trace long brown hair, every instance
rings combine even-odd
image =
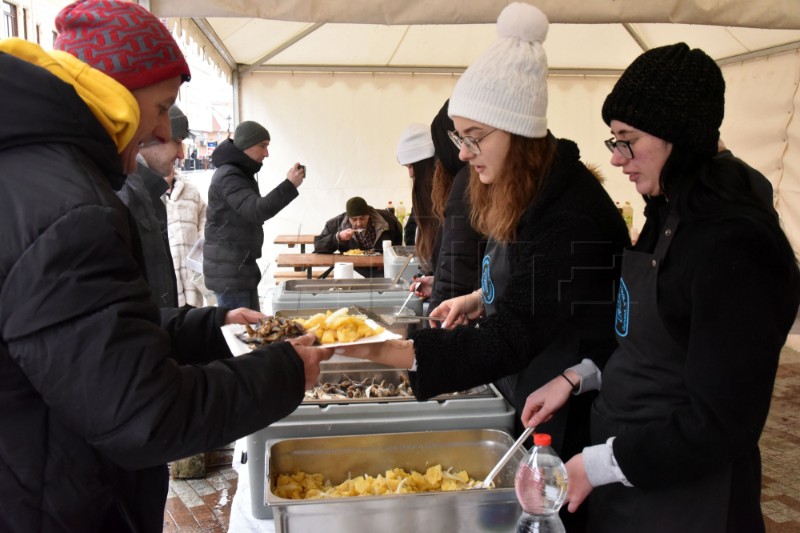
[[[509,152],[502,170],[492,184],[486,185],[481,182],[477,173],[471,168],[469,191],[472,208],[471,221],[474,228],[479,232],[490,237],[499,242],[514,241],[518,224],[523,212],[543,186],[555,153],[556,142],[552,136],[534,139],[511,134]]]
[[[449,173],[441,161],[437,160],[435,164],[433,180],[432,203],[433,213],[442,224],[444,220],[444,213],[446,205],[454,180],[454,176]]]
[[[434,169],[434,158],[428,158],[412,164],[414,175],[414,181],[412,191],[412,203],[418,231],[415,243],[415,255],[424,268],[431,270],[434,265],[432,263],[436,234],[440,226],[440,222],[434,215],[432,201],[432,196]]]

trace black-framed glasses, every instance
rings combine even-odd
[[[460,150],[463,144],[467,149],[470,152],[475,155],[480,155],[481,152],[479,142],[498,129],[495,128],[485,134],[477,139],[471,136],[461,136],[455,131],[448,131],[448,135],[456,147]]]
[[[604,141],[605,146],[613,153],[616,148],[622,156],[628,159],[634,159],[634,153],[632,149],[631,141],[615,140],[613,137]]]

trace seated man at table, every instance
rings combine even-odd
[[[316,253],[333,253],[337,251],[344,253],[350,250],[362,250],[366,252],[381,251],[383,240],[391,240],[393,245],[401,245],[403,236],[402,226],[395,215],[386,210],[372,208],[362,197],[354,197],[347,200],[345,212],[327,221],[321,234],[316,236],[314,240],[314,248]],[[366,277],[374,277],[382,275],[376,268],[356,268],[357,272]]]

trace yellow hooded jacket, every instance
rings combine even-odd
[[[140,113],[137,101],[131,92],[118,82],[101,71],[92,67],[66,52],[54,51],[47,52],[38,45],[19,38],[0,39],[0,52],[4,52],[45,69],[63,81],[73,86],[77,93],[115,142],[119,154],[132,141],[139,124]]]

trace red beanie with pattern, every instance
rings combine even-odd
[[[188,65],[175,40],[162,22],[143,7],[130,2],[119,0],[80,0],[65,7],[56,17],[56,27],[59,33],[54,48],[70,54],[113,78],[131,91],[152,85],[177,76],[187,82],[191,77]]]

